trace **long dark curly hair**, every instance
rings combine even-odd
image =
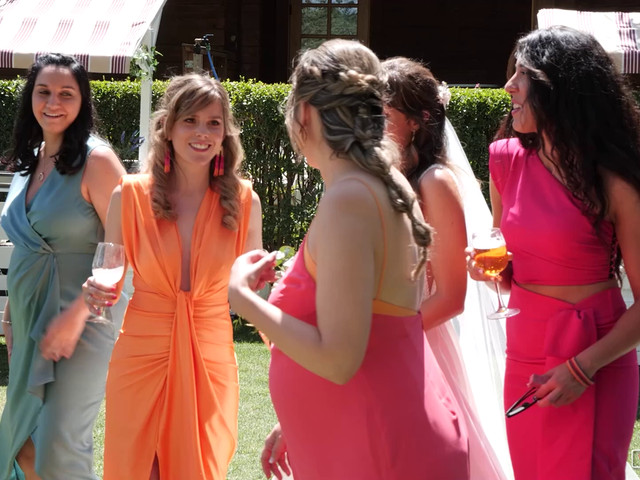
[[[419,179],[426,169],[436,163],[446,164],[446,151],[444,131],[446,118],[445,111],[445,106],[439,95],[439,83],[429,69],[421,63],[404,57],[393,57],[382,62],[382,66],[388,78],[388,83],[385,95],[385,103],[415,121],[418,126],[412,143],[418,155],[418,163],[412,171],[404,173],[415,190]]]
[[[5,163],[10,171],[21,172],[26,175],[34,172],[38,163],[38,151],[43,139],[43,132],[34,115],[32,105],[32,96],[37,78],[42,69],[48,66],[62,67],[70,70],[78,84],[82,100],[80,110],[77,117],[65,131],[63,141],[60,149],[56,154],[55,167],[60,174],[73,174],[79,171],[86,161],[87,139],[93,133],[94,127],[95,110],[93,105],[89,79],[85,68],[71,56],[54,53],[49,53],[39,56],[28,72],[25,85],[22,90],[20,104],[14,127],[12,147]]]
[[[538,150],[544,148],[544,153],[555,162],[564,182],[573,195],[582,202],[585,214],[589,215],[596,229],[607,213],[608,201],[602,172],[608,171],[622,178],[640,192],[640,115],[638,107],[624,78],[616,69],[607,53],[593,36],[567,27],[553,27],[534,31],[521,38],[516,44],[507,73],[509,78],[514,71],[516,60],[528,71],[530,86],[527,100],[535,117],[537,133],[521,134],[513,131],[511,114],[507,115],[496,138],[518,136],[524,147]]]

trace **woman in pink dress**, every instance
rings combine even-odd
[[[491,196],[495,226],[502,228],[508,249],[512,252],[511,273],[503,276],[503,284],[511,286],[509,306],[519,308],[521,313],[507,319],[507,356],[505,386],[505,407],[512,407],[506,426],[516,480],[624,480],[625,465],[636,416],[638,397],[638,367],[634,348],[640,340],[640,304],[636,301],[627,311],[617,279],[622,259],[636,300],[640,294],[640,117],[632,96],[602,46],[591,36],[565,27],[553,27],[532,32],[516,43],[514,73],[505,86],[513,105],[500,139],[490,146]],[[471,251],[468,267],[476,279],[485,279],[474,262]]]
[[[294,71],[286,116],[291,139],[308,163],[319,169],[327,187],[309,231],[292,265],[265,302],[253,290],[273,278],[274,254],[257,251],[239,257],[232,270],[229,288],[231,308],[262,330],[273,342],[270,375],[270,389],[294,476],[303,480],[468,479],[468,443],[466,427],[458,405],[424,337],[419,307],[423,288],[423,269],[431,232],[423,220],[412,189],[399,171],[392,167],[398,156],[393,144],[384,138],[383,96],[385,84],[380,62],[369,49],[356,42],[335,39],[304,53]],[[277,461],[282,461],[282,450],[265,473],[280,475]]]

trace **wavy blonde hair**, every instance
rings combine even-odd
[[[152,180],[151,199],[153,212],[157,218],[175,220],[176,215],[169,197],[170,177],[175,174],[173,147],[167,136],[177,121],[217,101],[221,103],[225,135],[222,144],[224,155],[224,175],[213,177],[213,161],[209,170],[210,188],[220,193],[220,203],[225,212],[222,219],[223,226],[231,230],[237,230],[240,210],[240,177],[238,172],[244,153],[239,137],[239,129],[236,124],[232,113],[228,94],[219,81],[199,74],[190,74],[175,77],[171,80],[152,119],[150,137],[150,149],[143,172],[151,174]],[[164,173],[164,160],[167,150],[170,154],[172,166],[170,173]]]
[[[413,272],[414,276],[424,267],[427,257],[427,248],[431,242],[431,229],[423,220],[415,215],[416,198],[415,193],[396,181],[391,173],[391,168],[399,154],[395,145],[384,137],[385,119],[383,112],[383,98],[387,85],[386,78],[379,60],[371,50],[356,41],[336,39],[325,42],[316,49],[303,52],[291,77],[292,89],[287,102],[285,119],[288,131],[295,148],[301,126],[296,116],[299,104],[304,101],[318,109],[323,126],[324,137],[336,156],[351,160],[364,170],[381,179],[386,187],[392,205],[395,210],[408,216],[411,222],[413,236],[421,251],[420,258]]]

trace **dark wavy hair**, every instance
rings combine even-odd
[[[553,159],[568,189],[583,204],[584,210],[597,228],[607,213],[608,201],[602,172],[608,171],[622,178],[640,192],[640,112],[625,79],[615,68],[609,56],[593,36],[567,27],[553,27],[532,31],[517,42],[507,72],[508,78],[514,73],[516,60],[529,71],[530,85],[527,100],[535,117],[537,133],[519,134],[513,130],[511,113],[506,116],[496,138],[518,136],[525,148],[535,149],[546,148],[545,153]],[[542,144],[543,134],[548,141]]]
[[[418,155],[418,163],[412,171],[405,174],[415,190],[420,177],[428,167],[436,163],[444,164],[446,160],[446,151],[444,134],[446,117],[445,112],[445,106],[439,97],[439,83],[429,69],[421,63],[404,57],[393,57],[382,62],[382,66],[388,78],[387,88],[385,94],[385,103],[415,121],[419,127],[415,133],[413,145]]]
[[[85,69],[74,57],[56,53],[48,53],[38,57],[28,72],[25,85],[22,90],[20,104],[13,132],[13,144],[5,163],[9,170],[29,174],[34,172],[38,163],[38,151],[43,139],[43,132],[33,113],[32,102],[32,96],[37,78],[42,69],[49,66],[68,68],[71,72],[78,84],[82,100],[80,110],[77,117],[65,131],[63,141],[60,149],[56,154],[55,166],[60,174],[73,174],[80,170],[86,160],[87,149],[86,144],[88,138],[93,131],[95,114],[88,75]]]

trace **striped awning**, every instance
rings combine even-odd
[[[152,24],[158,24],[166,0],[0,0],[0,68],[29,68],[39,54],[54,52],[74,55],[90,72],[103,73],[128,73],[131,58]]]
[[[542,9],[537,13],[538,28],[546,28],[553,25],[563,25],[592,34],[601,44],[611,57],[621,73],[632,74],[640,74],[640,12],[596,12],[556,9]]]

